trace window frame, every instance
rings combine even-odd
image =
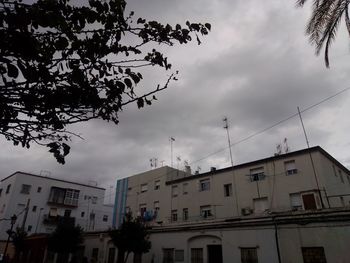
[[[226,183],[228,184],[224,184],[224,197],[228,197],[232,196],[232,183]]]
[[[148,184],[146,183],[144,183],[140,185],[140,192],[143,193],[147,192],[148,190]]]
[[[156,180],[154,186],[154,190],[160,190],[160,180]]]
[[[239,250],[240,248],[241,259],[241,263],[258,263],[258,247],[240,247]],[[247,253],[249,254],[244,254]],[[252,252],[254,253],[251,253]]]
[[[201,179],[199,182],[199,191],[202,192],[206,191],[210,191],[211,185],[210,178],[204,178],[206,179]]]
[[[265,179],[266,175],[265,174],[265,170],[263,166],[259,167],[258,167],[250,169],[250,174],[249,174],[251,182],[261,181]]]
[[[285,172],[287,176],[293,175],[298,173],[298,169],[296,168],[296,164],[295,160],[284,161]],[[288,166],[293,166],[293,168],[288,168]]]

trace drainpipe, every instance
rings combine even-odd
[[[272,217],[274,225],[275,233],[275,239],[276,247],[278,258],[278,262],[281,263],[280,249],[279,246],[278,231],[277,224],[275,220],[275,217]]]

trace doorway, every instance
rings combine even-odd
[[[222,250],[222,246],[220,245],[209,245],[207,246],[208,252],[208,263],[223,263]]]

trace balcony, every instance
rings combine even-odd
[[[75,217],[67,217],[56,215],[58,216],[50,216],[49,214],[45,214],[44,216],[43,223],[45,225],[51,225],[66,224],[75,225]]]

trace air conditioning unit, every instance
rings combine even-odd
[[[242,215],[249,215],[253,213],[253,209],[252,209],[249,207],[244,207],[246,208],[242,208],[241,211]]]

